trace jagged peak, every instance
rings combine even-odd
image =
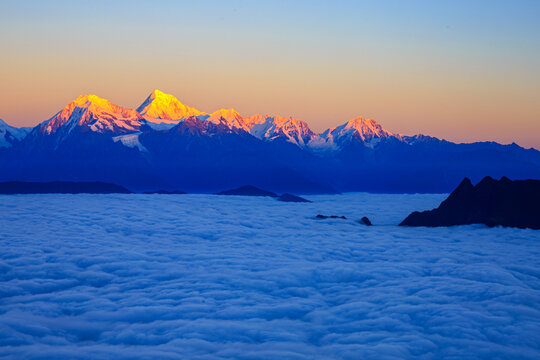
[[[136,110],[122,107],[114,104],[107,100],[91,94],[81,95],[67,105],[53,117],[40,125],[40,131],[49,134],[56,132],[58,129],[67,127],[68,131],[70,131],[77,127],[87,127],[96,132],[102,132],[113,131],[111,132],[136,130],[140,125],[141,116]]]
[[[227,109],[220,109],[216,111],[211,114],[210,115],[211,118],[219,117],[223,117],[225,119],[233,118],[237,117],[241,117],[241,116],[235,109],[231,108]]]
[[[172,96],[173,95],[167,94],[157,89],[155,89],[150,95],[150,97],[155,98],[153,99],[160,97]]]
[[[458,188],[462,187],[466,188],[470,188],[474,187],[471,181],[468,177],[465,177],[459,185]]]
[[[153,90],[147,98],[147,99],[154,100],[158,99],[159,100],[173,102],[181,103],[174,95],[168,94],[161,91],[157,89]]]
[[[493,178],[490,176],[486,176],[475,186],[477,187],[481,187],[496,184],[498,181]]]
[[[213,123],[218,124],[224,121],[228,127],[232,129],[234,128],[241,129],[245,131],[249,132],[249,127],[246,123],[245,119],[238,112],[232,108],[228,109],[221,109],[214,112],[209,115],[206,120]]]
[[[261,115],[263,114],[256,114],[248,117],[244,117],[244,121],[249,128],[251,132],[251,130],[254,126],[263,124],[267,122],[272,119],[272,116],[267,114]]]
[[[335,136],[342,136],[347,134],[360,136],[364,140],[369,140],[373,138],[380,138],[393,136],[393,134],[384,129],[380,124],[373,119],[359,116],[338,127],[329,130],[328,132],[332,133]]]
[[[305,123],[303,120],[296,118],[291,117],[293,116],[283,116],[277,115],[273,117],[276,124],[282,124],[287,122],[300,123],[298,122]]]
[[[350,120],[345,124],[345,128],[348,129],[352,128],[358,130],[367,129],[365,128],[370,129],[373,131],[385,131],[379,123],[378,123],[373,119],[369,118],[365,118],[361,116],[355,118]]]
[[[113,113],[121,113],[125,116],[134,116],[137,114],[136,110],[122,107],[112,103],[108,100],[93,94],[88,94],[84,95],[81,95],[67,105],[60,111],[60,115],[64,116],[69,115],[73,112],[75,108],[89,109],[92,111],[104,112]]]
[[[446,204],[454,199],[459,198],[469,197],[472,191],[474,191],[475,187],[469,178],[465,177],[460,183],[457,188],[453,191],[452,192],[448,198],[441,203],[441,206],[445,206],[442,204]]]
[[[298,124],[302,126],[306,126],[309,127],[307,123],[304,120],[290,116],[271,115],[265,114],[266,115],[256,114],[245,118],[246,122],[247,122],[253,125],[266,123],[273,124],[277,126],[280,126],[287,123]]]
[[[112,104],[107,100],[96,95],[92,94],[85,94],[87,95],[82,95],[78,96],[75,100],[68,104],[68,106],[73,105],[79,107],[87,107],[93,104],[93,105],[97,105],[101,107],[106,107]]]
[[[155,89],[136,110],[148,118],[175,121],[191,116],[196,116],[203,115],[204,113],[194,108],[192,108],[180,102],[174,95],[167,94],[157,89]]]
[[[374,119],[358,116],[337,127],[327,129],[309,144],[314,148],[321,149],[338,149],[347,143],[354,141],[358,141],[371,148],[377,145],[381,139],[393,137],[400,139],[403,137],[399,134],[395,135],[386,130],[377,122]]]
[[[266,114],[256,114],[245,118],[250,119],[255,122],[262,122],[266,121],[267,118],[271,117],[270,115]]]
[[[274,116],[272,123],[279,129],[283,129],[283,131],[289,131],[293,130],[299,133],[298,136],[304,136],[311,137],[316,134],[310,129],[308,124],[304,120],[290,116],[286,117],[280,116]]]
[[[57,115],[58,118],[67,119],[72,115],[76,108],[83,109],[92,113],[101,113],[118,114],[123,117],[136,118],[140,117],[136,110],[122,107],[114,104],[105,99],[93,94],[88,94],[84,95],[81,95],[64,107]]]
[[[247,117],[250,128],[250,133],[257,138],[270,140],[279,137],[283,137],[290,142],[302,146],[306,145],[315,135],[305,121],[291,116],[286,117],[277,115],[273,116],[256,114],[248,118]]]

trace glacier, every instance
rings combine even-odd
[[[269,198],[231,197],[198,194],[182,195],[20,195],[0,197],[0,358],[22,358],[89,359],[93,358],[200,359],[457,359],[540,359],[540,231],[474,225],[445,228],[403,228],[396,225],[412,211],[435,208],[447,194],[346,194],[305,196],[314,203],[282,203]],[[316,214],[343,215],[348,219],[315,220]],[[366,228],[356,221],[367,215],[375,225]]]

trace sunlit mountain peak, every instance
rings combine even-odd
[[[157,89],[155,89],[151,94],[150,96],[155,99],[155,98],[160,97],[162,97],[173,96],[171,95],[166,94],[161,91]]]
[[[310,145],[316,148],[338,148],[344,144],[348,143],[352,140],[357,140],[369,147],[373,147],[382,139],[393,137],[399,138],[402,135],[395,135],[384,129],[382,127],[379,123],[372,119],[359,116],[339,126],[328,129],[321,134],[319,138]]]
[[[227,126],[231,128],[235,128],[244,130],[249,132],[249,128],[244,119],[235,109],[232,108],[228,109],[221,109],[214,112],[210,114],[207,120],[214,123],[218,123],[225,122]]]
[[[384,138],[389,137],[394,135],[381,127],[382,126],[374,120],[369,118],[367,119],[360,116],[353,119],[342,125],[335,128],[332,132],[334,136],[344,136],[348,135],[351,136],[355,135],[360,137],[364,141],[368,141],[373,138]]]
[[[107,100],[96,95],[92,94],[85,94],[87,95],[82,95],[78,96],[75,100],[68,104],[67,107],[73,106],[76,107],[88,107],[92,105],[93,105],[101,107],[110,107],[111,103]]]
[[[225,119],[231,119],[236,118],[241,116],[235,109],[231,108],[229,109],[221,109],[216,111],[211,114],[210,113],[210,118],[221,117]]]
[[[175,97],[172,95],[164,93],[162,91],[155,89],[137,109],[147,120],[160,120],[160,122],[176,122],[186,117],[203,115],[204,113],[196,109],[183,104]]]
[[[140,117],[136,110],[122,107],[114,104],[105,99],[92,94],[88,94],[86,95],[81,95],[71,102],[64,108],[60,111],[59,116],[66,119],[71,116],[75,112],[77,108],[81,109],[85,109],[92,113],[97,115],[102,114],[107,114],[116,116],[122,118],[140,118]]]
[[[43,124],[40,131],[50,134],[55,132],[61,128],[65,128],[69,132],[78,127],[88,128],[92,131],[99,132],[120,132],[134,131],[139,128],[140,124],[141,116],[136,110],[122,107],[111,103],[107,100],[92,94],[82,95],[71,102],[52,118]]]
[[[271,140],[281,137],[292,143],[302,146],[307,145],[316,134],[312,132],[307,123],[300,119],[291,117],[260,115],[254,115],[247,119],[250,126],[250,133],[254,136],[260,139]]]

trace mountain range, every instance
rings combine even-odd
[[[123,108],[95,95],[81,95],[51,118],[32,128],[17,128],[0,121],[0,181],[95,181],[112,182],[134,190],[177,189],[194,192],[210,192],[250,184],[278,192],[318,193],[348,191],[392,192],[449,192],[465,177],[476,181],[486,176],[498,177],[505,176],[515,179],[540,178],[540,151],[533,149],[525,149],[515,144],[503,145],[493,142],[459,144],[420,134],[408,136],[389,132],[374,120],[358,117],[317,134],[302,119],[272,115],[243,116],[233,109],[222,109],[209,114],[183,104],[173,96],[155,89],[137,109]]]

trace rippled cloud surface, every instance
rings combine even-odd
[[[396,226],[411,210],[432,209],[446,196],[442,195],[396,195],[346,194],[340,195],[311,196],[312,204],[281,203],[269,198],[227,197],[208,195],[36,195],[0,196],[0,357],[29,358],[268,359],[339,359],[540,358],[540,231],[470,226],[447,228],[404,228]],[[347,219],[315,220],[316,214],[345,215]],[[355,222],[367,215],[375,225],[368,228]]]

